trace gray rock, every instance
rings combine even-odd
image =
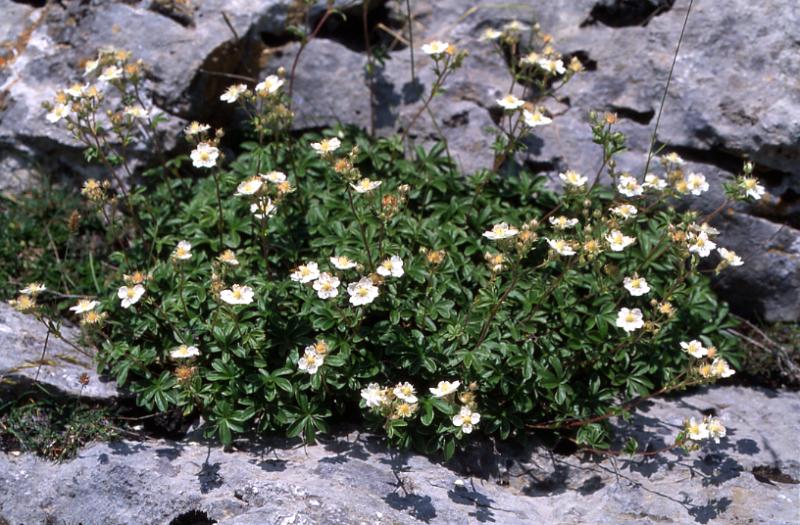
[[[728,301],[733,309],[751,318],[761,319],[768,322],[791,321],[800,319],[800,247],[800,232],[788,226],[776,224],[765,219],[738,212],[725,213],[713,223],[725,233],[720,241],[724,246],[746,256],[745,266],[725,269],[716,280],[716,288]]]
[[[796,454],[796,437],[800,429],[795,418],[785,417],[800,410],[800,395],[793,393],[735,387],[717,387],[670,401],[648,403],[625,429],[644,445],[658,447],[671,442],[685,418],[713,411],[728,425],[728,437],[693,454],[670,452],[648,459],[611,459],[556,455],[533,446],[512,455],[491,453],[491,445],[481,448],[502,470],[489,478],[467,475],[415,454],[400,454],[386,449],[380,439],[359,433],[325,440],[322,444],[306,447],[284,441],[240,442],[240,450],[226,454],[217,446],[187,439],[180,442],[148,440],[95,444],[81,451],[77,459],[61,464],[48,463],[31,455],[0,455],[0,517],[11,523],[40,523],[52,518],[55,522],[111,525],[151,523],[167,524],[180,517],[210,518],[222,525],[289,524],[466,524],[491,522],[511,525],[537,523],[585,524],[654,523],[755,523],[784,524],[796,522],[800,492],[791,481],[800,478],[800,466]],[[470,457],[463,456],[451,465],[463,471],[470,466]]]
[[[118,396],[116,385],[99,377],[93,365],[93,349],[86,348],[79,352],[79,330],[68,325],[61,326],[61,333],[64,338],[76,345],[74,346],[53,335],[48,338],[45,359],[41,359],[47,333],[45,325],[32,316],[17,312],[5,303],[0,303],[0,386],[15,385],[16,387],[25,386],[35,380],[41,385],[57,394],[64,394],[102,400],[109,400]],[[79,379],[83,373],[89,376],[89,383],[82,389]]]
[[[179,3],[155,0],[151,3],[134,4],[110,1],[86,3],[52,4],[27,16],[42,23],[6,24],[5,16],[0,31],[10,33],[9,39],[18,39],[26,31],[30,31],[16,58],[0,71],[0,158],[10,155],[27,160],[33,170],[37,165],[47,171],[82,171],[81,145],[71,140],[62,128],[46,123],[41,103],[52,99],[55,92],[80,79],[80,62],[94,57],[100,48],[111,47],[130,50],[134,57],[143,59],[149,68],[146,104],[177,117],[177,125],[164,131],[167,147],[175,143],[182,118],[209,120],[219,106],[218,96],[232,80],[226,75],[250,71],[259,60],[262,34],[277,34],[284,31],[288,0],[211,0],[193,3],[190,12]],[[27,14],[13,0],[0,0],[0,12],[14,12],[14,20]],[[153,147],[145,145],[133,152],[135,162],[140,164],[152,159]],[[230,110],[219,114],[230,115]]]

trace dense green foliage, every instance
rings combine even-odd
[[[390,385],[407,381],[416,386],[419,402],[412,417],[368,415],[401,444],[451,453],[461,432],[451,421],[458,403],[426,394],[442,380],[459,380],[481,416],[479,431],[504,438],[525,430],[527,424],[571,427],[573,421],[608,413],[620,401],[687,380],[695,360],[680,350],[680,341],[698,338],[730,357],[731,341],[722,331],[729,324],[726,308],[718,303],[683,244],[673,242],[667,233],[669,224],[685,228],[693,219],[659,203],[660,197],[642,197],[639,205],[653,210],[623,223],[611,217],[608,208],[622,201],[610,189],[599,186],[558,196],[544,188],[544,178],[526,172],[465,178],[455,171],[439,147],[407,160],[395,141],[370,141],[358,134],[342,136],[345,148],[359,146],[352,165],[364,176],[384,181],[376,191],[354,195],[353,209],[342,176],[307,146],[315,137],[303,137],[289,144],[243,144],[243,152],[219,178],[224,214],[223,246],[219,244],[215,177],[187,178],[142,185],[132,197],[147,233],[113,255],[100,281],[102,310],[110,315],[101,328],[86,327],[87,338],[101,346],[100,363],[148,409],[165,410],[174,405],[202,413],[224,441],[247,428],[313,437],[331,421],[357,411],[361,391],[371,383]],[[530,242],[492,241],[481,235],[495,223],[526,224],[560,205],[559,214],[582,219],[570,237],[580,246],[595,238],[600,244],[610,228],[621,227],[637,241],[621,253],[607,250],[561,258],[547,247],[544,224],[530,229]],[[403,260],[404,276],[383,278],[378,299],[365,306],[350,306],[344,289],[335,299],[321,300],[310,286],[288,278],[298,265],[312,260],[347,283],[369,273],[370,263],[360,231],[361,223],[375,263],[395,254]],[[262,172],[288,166],[297,191],[286,195],[268,222],[265,236],[249,210],[249,199],[232,195],[260,163]],[[144,298],[128,309],[121,308],[115,293],[125,274],[148,273]],[[614,325],[619,306],[640,307],[651,324],[630,334]],[[320,339],[329,345],[322,365],[314,375],[297,368],[305,347]],[[219,291],[235,283],[251,286],[255,293],[253,304],[237,306],[219,300]],[[622,285],[623,277],[637,273],[647,279],[651,293],[632,298]],[[598,447],[609,439],[604,425],[584,424],[578,439]],[[345,255],[361,264],[362,270],[337,271],[326,261],[333,255]],[[181,344],[196,346],[201,355],[188,360],[171,359],[170,352]],[[170,257],[181,239],[192,242],[191,258],[183,262]],[[44,264],[38,273],[26,273],[55,287],[60,277]],[[232,249],[241,265],[233,267],[216,260],[223,249]],[[650,303],[653,298],[674,304],[674,315],[661,315]],[[503,270],[493,271],[484,254],[504,253]],[[85,272],[79,290],[91,291],[93,284]],[[82,215],[91,217],[91,204],[82,204]]]

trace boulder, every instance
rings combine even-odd
[[[0,12],[4,13],[0,36],[15,44],[13,55],[0,66],[0,168],[6,158],[14,159],[17,165],[25,158],[29,172],[41,170],[55,173],[85,171],[80,144],[72,140],[62,128],[46,122],[41,104],[52,99],[55,92],[81,79],[81,63],[96,56],[98,49],[110,47],[129,50],[148,65],[145,104],[173,116],[173,126],[165,130],[163,138],[168,147],[174,144],[184,121],[194,119],[208,120],[215,125],[226,123],[231,111],[215,113],[220,109],[219,95],[232,80],[230,76],[255,71],[263,46],[262,37],[284,33],[290,1],[282,0],[211,0],[190,3],[159,0],[136,2],[103,1],[59,4],[49,3],[38,9],[22,8],[12,0],[0,0]],[[153,160],[153,147],[144,145],[133,153],[135,163],[142,164]],[[15,187],[24,186],[25,180],[16,182]],[[12,12],[12,18],[5,19],[5,12]]]
[[[5,303],[0,303],[0,387],[12,386],[16,389],[28,386],[34,381],[57,395],[81,396],[98,400],[111,400],[119,395],[115,383],[99,376],[93,365],[93,349],[80,346],[80,331],[74,327],[67,325],[61,327],[61,335],[63,339],[51,334],[48,339],[48,331],[44,324],[32,316],[17,312]],[[89,381],[84,387],[80,384],[80,379],[85,373]],[[46,339],[47,347],[43,359],[42,356]]]
[[[56,465],[27,454],[0,454],[0,522],[17,523],[55,522],[114,525],[209,523],[224,525],[289,524],[360,524],[381,525],[501,523],[507,525],[538,523],[582,524],[657,523],[791,523],[797,518],[799,464],[796,455],[797,420],[785,417],[800,410],[800,396],[796,393],[735,387],[716,387],[679,398],[647,403],[624,429],[650,451],[670,444],[686,418],[715,413],[728,426],[728,436],[691,454],[673,450],[653,457],[615,458],[558,454],[535,445],[522,449],[486,443],[471,447],[481,453],[464,454],[444,465],[416,454],[392,451],[377,437],[356,432],[341,434],[309,447],[279,439],[237,442],[238,450],[226,454],[217,444],[201,442],[195,435],[180,441],[151,440],[98,443],[82,450],[76,459]]]

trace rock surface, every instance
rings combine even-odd
[[[101,379],[94,368],[91,355],[80,351],[52,334],[47,342],[46,356],[42,360],[42,353],[47,335],[47,328],[33,317],[15,311],[5,303],[0,302],[0,388],[11,385],[18,387],[27,385],[35,380],[41,385],[56,393],[102,400],[108,400],[118,395],[115,383]],[[80,336],[78,329],[65,325],[61,330],[62,336],[70,341],[78,342]],[[83,373],[89,376],[89,383],[82,389],[79,379]]]
[[[737,387],[719,387],[667,401],[661,400],[646,405],[626,428],[643,444],[657,448],[673,439],[684,418],[715,412],[728,425],[728,437],[694,454],[671,452],[648,459],[603,459],[556,455],[535,447],[509,454],[492,454],[489,446],[480,447],[482,454],[462,456],[452,463],[461,473],[417,455],[390,453],[377,438],[354,433],[305,448],[278,440],[259,443],[242,443],[238,452],[224,453],[218,445],[191,441],[127,441],[89,446],[70,462],[55,464],[27,455],[0,455],[0,522],[33,524],[47,522],[115,525],[211,523],[223,525],[268,524],[368,524],[373,525],[420,524],[609,524],[632,523],[791,524],[800,519],[800,465],[796,453],[800,423],[790,415],[800,410],[800,394]],[[490,475],[489,480],[463,474],[468,469]]]

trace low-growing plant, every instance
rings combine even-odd
[[[613,157],[624,149],[625,137],[614,129],[614,115],[591,114],[591,131],[602,165],[595,174],[560,173],[565,191],[553,192],[544,176],[513,169],[513,154],[525,146],[525,136],[550,120],[545,112],[511,95],[498,101],[509,124],[496,142],[494,168],[466,177],[457,171],[441,143],[404,155],[405,140],[371,139],[352,129],[294,136],[289,131],[292,117],[279,73],[253,86],[232,85],[220,99],[246,113],[252,134],[227,165],[223,160],[223,132],[194,121],[184,131],[193,151],[149,170],[141,185],[84,183],[85,215],[100,216],[120,248],[109,256],[98,296],[84,298],[70,310],[80,318],[86,340],[98,346],[98,366],[135,393],[142,407],[163,411],[175,407],[204,416],[208,429],[228,445],[238,432],[282,432],[311,441],[333,421],[360,411],[396,445],[452,455],[458,442],[474,432],[506,439],[540,428],[558,431],[595,450],[609,445],[609,418],[629,412],[640,399],[729,376],[736,361],[727,307],[716,299],[699,264],[716,249],[716,230],[696,212],[675,209],[684,194],[698,195],[709,189],[703,175],[684,172],[682,160],[674,154],[662,156],[659,170],[638,177],[617,170]],[[105,164],[110,173],[130,171],[127,152],[135,141],[155,141],[162,117],[142,101],[144,66],[121,51],[104,51],[84,69],[102,83],[72,86],[47,107],[50,121],[64,123],[74,138],[85,143],[87,159]],[[466,57],[446,42],[425,45],[442,82]],[[693,441],[724,435],[725,428],[716,420],[688,422],[675,444],[689,447]],[[730,198],[756,197],[763,189],[746,171],[729,186]],[[29,288],[14,304],[31,312],[47,301],[47,290]],[[548,50],[546,78],[566,73],[558,55]],[[719,247],[716,271],[742,262],[734,253]]]
[[[107,409],[101,406],[95,406],[72,400],[65,402],[38,391],[37,395],[26,394],[0,405],[0,450],[9,451],[30,452],[54,461],[59,461],[72,458],[80,447],[92,441],[113,439],[118,433],[109,420]]]

